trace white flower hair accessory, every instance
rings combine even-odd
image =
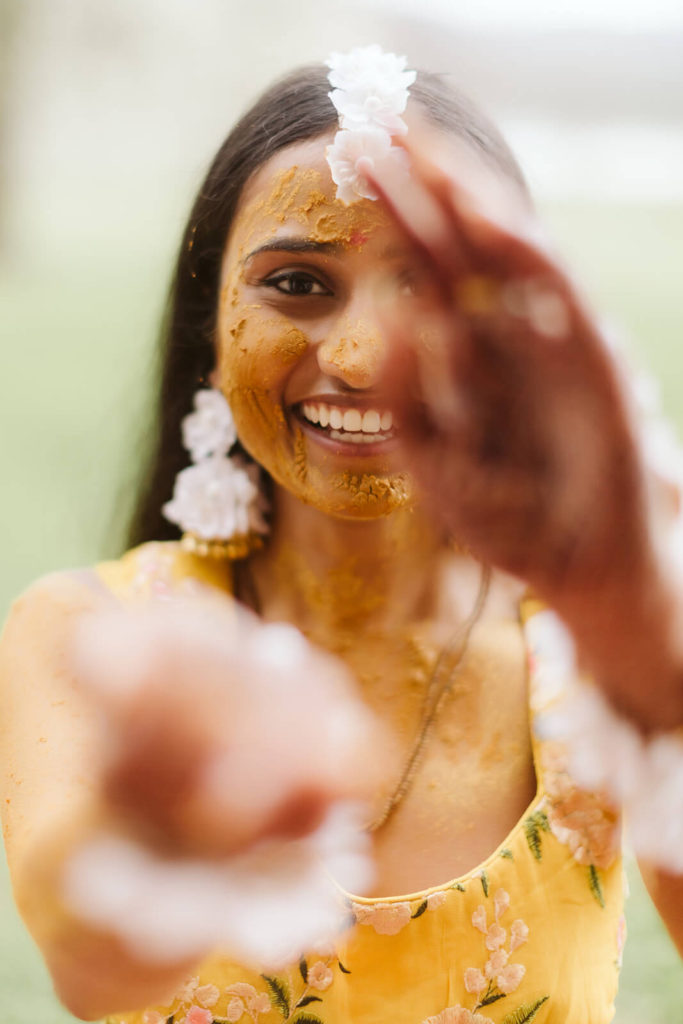
[[[368,183],[364,172],[389,160],[395,165],[405,169],[407,164],[404,152],[392,144],[391,135],[405,135],[407,127],[401,116],[405,111],[410,87],[416,79],[416,72],[405,70],[407,58],[384,52],[377,44],[354,49],[346,54],[333,53],[325,63],[330,69],[328,79],[333,88],[329,95],[339,115],[339,129],[331,146],[327,147],[326,156],[337,190],[336,197],[348,204],[362,198],[377,199],[377,194]]]
[[[228,457],[228,453],[238,438],[230,408],[223,394],[216,389],[201,389],[194,396],[194,411],[183,419],[181,427],[184,447],[189,451],[192,464],[177,475],[172,499],[161,507],[164,517],[184,530],[183,546],[196,553],[218,557],[242,558],[261,543],[261,537],[269,531],[264,516],[266,506],[259,485],[259,468],[239,456]]]

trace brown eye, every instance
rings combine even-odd
[[[284,271],[271,276],[263,281],[263,285],[290,296],[309,296],[329,295],[333,293],[315,277],[308,273],[301,271]]]

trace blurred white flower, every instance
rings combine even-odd
[[[299,956],[304,949],[333,937],[346,927],[348,909],[331,876],[347,889],[361,890],[369,885],[371,870],[368,839],[362,830],[355,805],[338,802],[318,830],[300,841],[268,840],[222,862],[196,859],[165,859],[127,838],[104,834],[83,846],[67,863],[64,878],[64,897],[71,909],[91,925],[115,932],[135,955],[150,962],[163,963],[220,950],[256,966],[275,969]],[[321,974],[318,987],[323,987],[326,979]]]
[[[200,389],[195,393],[194,400],[195,411],[184,417],[181,426],[184,447],[189,451],[193,462],[197,462],[210,456],[226,454],[235,442],[237,438],[236,430],[230,408],[223,394],[216,389]]]

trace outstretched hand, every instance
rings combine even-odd
[[[371,180],[415,251],[416,261],[423,269],[415,295],[401,303],[385,325],[393,343],[386,370],[388,385],[406,455],[427,501],[455,538],[470,547],[475,556],[524,578],[550,599],[563,588],[592,586],[608,577],[631,572],[648,550],[645,478],[617,368],[596,326],[563,269],[530,234],[532,214],[520,215],[521,202],[510,200],[509,211],[514,227],[490,216],[481,200],[412,145],[408,149],[412,171],[409,183],[369,170]]]
[[[469,548],[474,557],[522,578],[564,617],[578,642],[581,660],[617,706],[647,729],[676,725],[683,719],[683,670],[674,632],[682,601],[657,544],[664,532],[659,487],[644,465],[630,402],[619,367],[566,272],[548,252],[516,186],[510,186],[506,203],[502,186],[495,196],[496,213],[474,177],[467,186],[423,154],[431,145],[428,137],[425,146],[407,145],[411,171],[409,182],[385,168],[366,173],[413,249],[419,272],[415,291],[386,314],[385,329],[391,342],[384,377],[407,461],[426,503],[454,539]],[[642,680],[653,680],[657,699]]]

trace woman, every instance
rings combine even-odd
[[[547,637],[559,627],[524,585],[563,616],[583,662],[617,711],[644,735],[679,729],[683,719],[680,657],[673,636],[679,605],[657,542],[665,524],[668,495],[645,471],[618,372],[567,278],[538,241],[524,181],[504,142],[476,110],[430,75],[418,76],[403,120],[409,75],[396,59],[372,49],[333,60],[330,82],[323,68],[297,72],[265,94],[226,140],[200,191],[182,243],[168,324],[159,441],[133,531],[134,549],[121,562],[41,581],[17,604],[2,641],[6,843],[18,904],[49,965],[60,997],[79,1017],[144,1022],[278,1021],[601,1022],[611,1019],[623,930],[617,811],[607,798],[582,793],[568,775],[561,743],[532,740],[528,717],[562,689],[547,665]],[[265,839],[311,835],[337,801],[364,796],[377,873],[369,896],[346,898],[353,924],[330,945],[301,951],[274,970],[216,953],[200,926],[195,944],[170,943],[163,960],[75,900],[65,898],[65,873],[95,834],[112,832],[166,863],[220,862],[247,853]],[[352,699],[323,679],[337,671],[308,650],[285,662],[296,711],[266,685],[275,668],[257,653],[264,625],[248,620],[244,647],[191,646],[206,620],[228,633],[224,595],[232,593],[265,623],[288,622],[348,666],[382,733],[359,713],[360,738],[332,728]],[[196,388],[210,385],[229,400],[240,445],[270,480],[270,537],[259,550],[249,550],[264,521],[254,498],[254,470],[227,458],[233,437],[216,404],[199,423],[188,418]],[[76,662],[71,654],[76,624],[113,606],[112,596],[135,607],[118,636],[130,644],[126,668],[112,667],[103,638]],[[218,546],[206,526],[215,509],[192,499],[193,481],[212,475],[213,497],[225,482],[238,541],[225,529]],[[683,890],[679,876],[652,870],[653,895],[679,943]],[[195,533],[194,554],[182,548],[161,509]],[[172,602],[180,590],[186,603],[157,619],[147,605]],[[220,786],[208,784],[206,768],[221,762]],[[301,675],[315,686],[295,695]],[[193,579],[212,588],[192,594]]]

